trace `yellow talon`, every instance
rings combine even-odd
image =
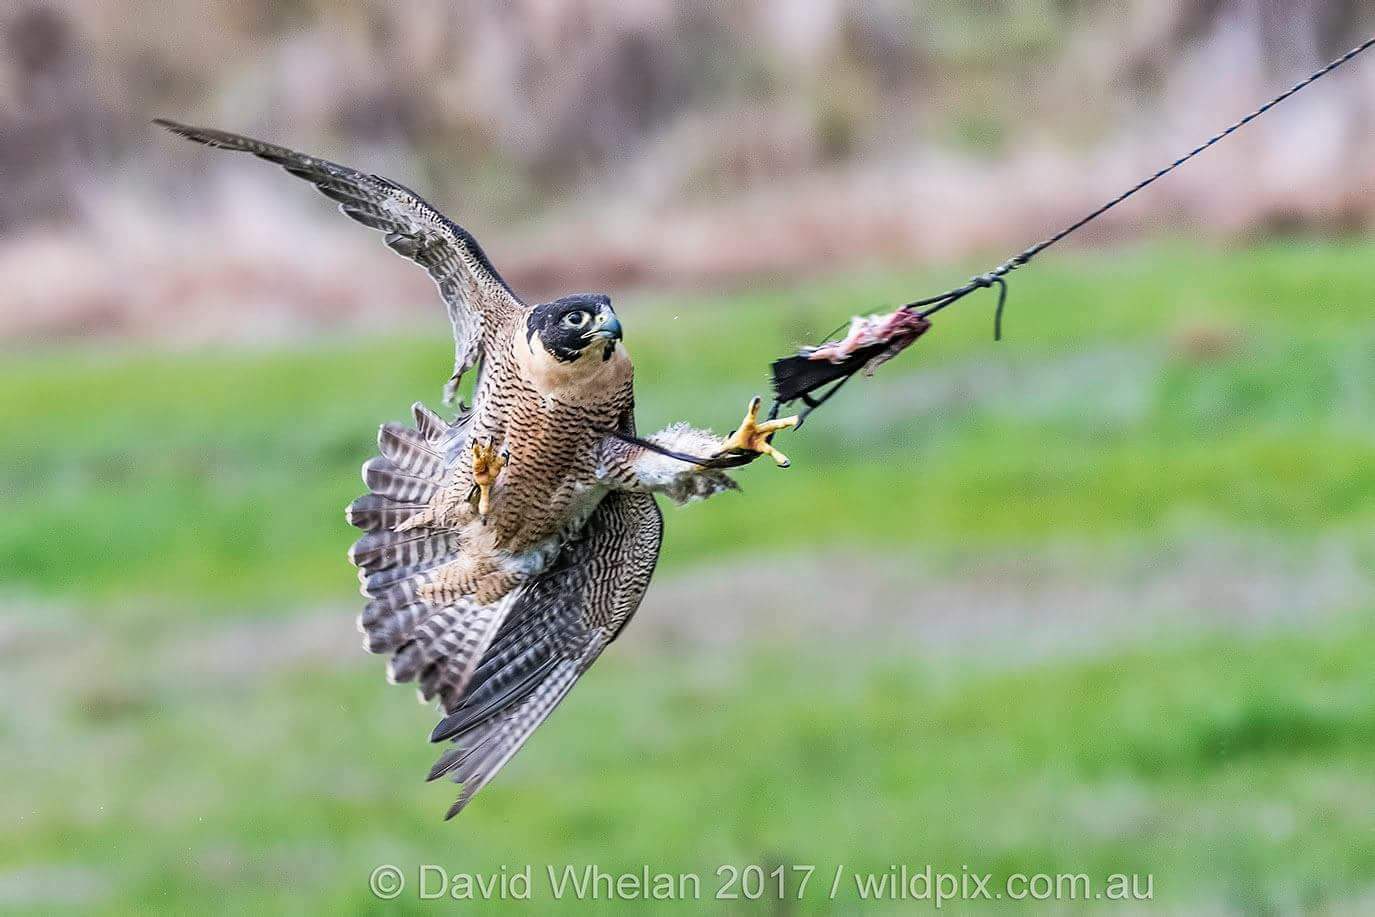
[[[779,467],[789,467],[790,460],[770,444],[769,439],[776,433],[784,429],[795,427],[800,419],[795,415],[784,418],[759,422],[758,415],[762,402],[758,395],[750,401],[744,418],[739,427],[727,440],[718,454],[734,451],[744,451],[765,454],[772,458]]]
[[[505,451],[496,449],[489,437],[486,442],[473,441],[471,445],[472,453],[472,469],[474,485],[478,492],[478,503],[477,507],[479,515],[485,517],[490,510],[490,494],[491,488],[505,466],[507,459]]]

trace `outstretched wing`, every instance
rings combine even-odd
[[[191,127],[160,118],[153,122],[181,136],[212,147],[251,153],[313,183],[322,194],[338,202],[341,211],[360,223],[386,233],[386,243],[397,252],[425,268],[438,285],[452,323],[455,340],[455,372],[446,390],[446,401],[452,396],[463,373],[476,364],[489,337],[502,322],[518,313],[525,306],[491,264],[472,234],[443,216],[416,193],[388,179],[240,135],[212,129]]]
[[[348,521],[368,531],[349,551],[369,600],[359,621],[369,651],[394,654],[387,669],[392,682],[417,681],[422,699],[438,698],[446,716],[432,733],[432,740],[455,743],[437,762],[429,779],[447,775],[464,786],[448,817],[459,812],[519,749],[630,618],[643,597],[659,554],[663,523],[652,494],[611,492],[599,505],[581,531],[569,538],[552,567],[495,602],[484,606],[468,601],[439,606],[426,589],[434,570],[458,558],[463,550],[457,531],[420,528],[396,531],[397,526],[422,510],[445,479],[446,469],[461,457],[468,441],[466,414],[450,425],[416,404],[417,429],[386,423],[378,436],[381,454],[364,465],[364,477],[371,491],[349,506]]]
[[[630,619],[642,600],[657,561],[662,537],[662,515],[650,494],[611,493],[602,502],[576,540],[565,547],[554,567],[523,588],[462,698],[432,732],[431,740],[453,742],[430,771],[431,780],[447,775],[463,788],[445,818],[456,816],[521,747]]]

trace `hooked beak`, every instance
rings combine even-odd
[[[615,313],[603,312],[598,314],[594,321],[594,327],[585,335],[590,339],[596,339],[614,341],[622,340],[622,327]]]

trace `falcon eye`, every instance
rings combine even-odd
[[[562,322],[564,326],[575,329],[579,329],[585,327],[590,320],[590,316],[588,312],[582,310],[578,310],[567,314],[563,317]]]

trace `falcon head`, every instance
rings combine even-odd
[[[544,349],[561,363],[575,363],[588,356],[599,362],[609,361],[622,337],[621,325],[606,294],[574,294],[537,307],[531,313],[527,322],[527,337],[533,349],[536,337]]]

